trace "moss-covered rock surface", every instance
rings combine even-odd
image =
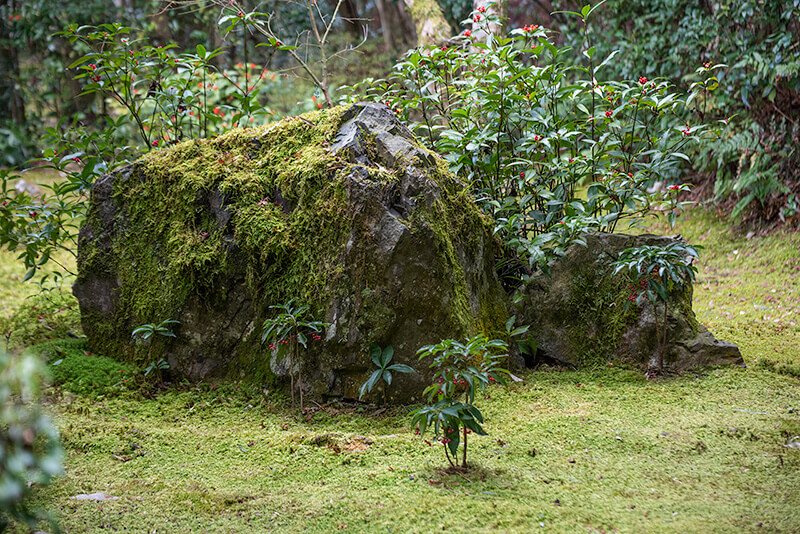
[[[285,354],[280,350],[269,353],[261,343],[262,325],[275,306],[295,297],[311,307],[313,318],[330,324],[323,339],[310,344],[302,363],[305,389],[312,394],[353,396],[370,371],[369,344],[393,345],[396,361],[418,366],[414,352],[423,344],[501,329],[507,317],[506,298],[494,275],[491,224],[478,212],[473,200],[440,159],[420,147],[387,107],[374,104],[358,104],[295,117],[257,129],[238,130],[210,139],[196,139],[148,155],[135,164],[99,180],[92,189],[91,208],[79,242],[79,275],[73,289],[80,303],[83,327],[92,351],[139,363],[155,354],[165,354],[173,376],[199,380],[214,376],[243,377],[270,383],[288,374]],[[157,347],[138,346],[130,339],[132,330],[143,323],[157,323],[166,319],[180,320],[175,339],[151,337]],[[411,400],[425,380],[424,373],[399,377],[388,393],[396,400]]]

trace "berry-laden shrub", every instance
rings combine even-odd
[[[638,76],[656,77],[669,76],[687,88],[694,79],[696,69],[704,65],[724,64],[728,66],[719,76],[721,85],[695,111],[707,120],[731,118],[720,143],[709,144],[693,161],[701,172],[696,182],[714,199],[736,216],[741,214],[754,222],[782,222],[788,225],[800,225],[800,153],[797,149],[800,132],[800,56],[796,47],[800,38],[800,3],[795,0],[776,0],[765,2],[750,0],[720,0],[712,2],[661,0],[606,0],[602,14],[588,30],[602,56],[619,49],[617,60],[606,66],[609,76],[623,79]],[[572,17],[556,16],[556,25],[565,44],[575,47],[583,46],[582,26]],[[554,9],[569,9],[573,2],[569,0],[554,0]]]
[[[715,66],[702,67],[689,91],[680,91],[664,78],[650,78],[643,72],[631,81],[619,81],[603,75],[618,57],[614,52],[603,56],[587,40],[577,63],[577,49],[556,46],[554,33],[536,24],[513,30],[506,39],[489,33],[494,18],[479,9],[473,13],[472,28],[458,37],[456,46],[412,50],[394,68],[394,73],[386,80],[369,80],[353,89],[390,106],[429,147],[442,155],[453,170],[471,187],[484,211],[496,220],[496,230],[512,257],[527,259],[527,266],[500,265],[501,273],[524,279],[535,268],[547,269],[548,262],[571,242],[580,242],[582,230],[614,231],[623,220],[631,225],[650,213],[663,213],[672,224],[683,204],[678,195],[689,186],[679,185],[676,190],[652,186],[657,182],[677,182],[690,158],[686,149],[702,140],[716,138],[716,132],[691,112],[697,101],[716,89]],[[587,29],[594,9],[587,6],[577,15]],[[483,42],[472,37],[477,26],[488,36]]]

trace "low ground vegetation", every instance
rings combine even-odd
[[[35,492],[35,504],[55,510],[66,532],[103,532],[110,528],[133,530],[240,531],[244,529],[375,532],[428,532],[432,529],[525,532],[542,527],[552,532],[605,531],[795,531],[800,527],[797,474],[800,452],[791,446],[800,434],[800,266],[797,262],[798,235],[787,234],[748,238],[736,235],[714,216],[697,208],[677,228],[691,242],[704,244],[695,291],[695,309],[700,320],[721,338],[739,343],[749,368],[721,368],[646,381],[639,369],[622,369],[612,364],[578,372],[546,367],[518,374],[524,382],[487,388],[491,398],[479,401],[487,435],[470,438],[469,470],[450,470],[438,443],[412,432],[408,407],[385,408],[343,401],[309,406],[303,416],[291,409],[288,395],[242,383],[156,385],[138,369],[87,353],[84,340],[47,342],[38,349],[50,367],[53,384],[46,392],[45,404],[60,429],[65,453],[65,475]],[[3,254],[3,280],[20,280],[25,270]],[[101,502],[77,501],[73,496],[98,492],[118,498]],[[42,341],[54,334],[40,323],[36,340]]]

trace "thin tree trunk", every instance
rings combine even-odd
[[[376,0],[375,3],[379,16],[381,28],[383,32],[383,36],[385,41],[385,50],[388,52],[395,50],[396,46],[393,36],[392,25],[388,20],[385,0]]]
[[[660,343],[659,360],[659,371],[663,373],[664,363],[664,358],[666,349],[667,335],[667,303],[665,300],[664,305],[664,315],[662,328],[663,332],[662,338]]]
[[[468,428],[464,427],[463,432],[463,450],[462,463],[462,467],[466,467],[467,465],[466,458],[467,460],[467,429]]]
[[[451,36],[451,30],[443,15],[441,8],[435,0],[404,0],[408,13],[410,14],[416,29],[418,46],[425,46],[438,45],[447,41]]]

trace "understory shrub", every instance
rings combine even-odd
[[[741,215],[754,222],[781,222],[790,226],[800,226],[800,124],[797,119],[800,111],[800,0],[755,1],[723,0],[708,2],[661,0],[606,0],[602,16],[588,30],[602,56],[619,49],[618,59],[607,66],[608,75],[622,79],[639,76],[672,78],[684,88],[694,82],[696,69],[705,64],[724,64],[728,66],[720,76],[720,89],[705,95],[703,105],[695,109],[701,120],[731,119],[720,143],[708,144],[694,161],[696,168],[701,171],[697,184],[705,185],[706,195],[725,207],[735,216]],[[555,18],[562,39],[566,45],[581,49],[584,41],[581,25],[572,17]],[[572,9],[573,0],[555,0],[552,5],[557,9]]]
[[[536,25],[512,30],[508,38],[490,34],[490,24],[496,20],[480,8],[472,13],[473,30],[466,30],[453,46],[411,50],[386,80],[369,80],[354,87],[354,94],[383,102],[397,113],[429,148],[440,153],[474,193],[484,211],[496,220],[495,231],[506,247],[505,261],[498,268],[507,278],[525,280],[535,269],[547,270],[548,262],[572,242],[582,242],[581,233],[587,230],[615,231],[620,223],[634,224],[649,214],[661,213],[673,224],[683,205],[679,195],[689,187],[681,182],[681,174],[690,161],[689,147],[717,137],[717,131],[691,111],[718,87],[717,65],[706,65],[696,69],[697,80],[688,91],[681,91],[664,78],[649,78],[644,70],[630,81],[621,81],[607,75],[610,66],[620,59],[616,51],[603,55],[590,42],[589,19],[595,9],[587,6],[575,16],[582,22],[584,45],[579,49],[556,46],[554,33]],[[484,42],[472,37],[477,25],[487,36]]]

